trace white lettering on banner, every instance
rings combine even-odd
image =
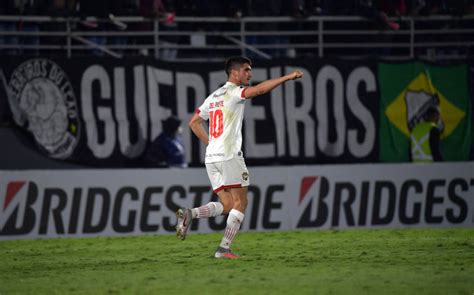
[[[318,136],[318,146],[322,153],[329,156],[336,157],[342,155],[344,151],[346,130],[344,111],[344,84],[342,76],[335,66],[324,66],[319,72],[316,81],[316,111],[318,122],[317,134]],[[329,136],[329,108],[328,103],[333,100],[333,112],[336,126],[335,127],[335,132],[330,132],[335,134],[336,138],[334,142],[331,142]],[[328,97],[328,85],[331,83],[333,91],[333,97]]]
[[[348,146],[350,153],[359,158],[369,155],[372,150],[375,143],[375,135],[376,133],[375,122],[369,110],[367,110],[361,102],[361,99],[358,95],[358,88],[361,83],[365,83],[367,92],[376,92],[376,82],[375,77],[369,68],[365,67],[360,67],[353,70],[348,78],[346,91],[347,91],[346,95],[349,108],[352,112],[363,124],[365,131],[365,138],[360,144],[358,141],[357,130],[349,129],[347,133]]]
[[[202,103],[206,97],[206,92],[205,83],[202,77],[195,73],[190,73],[176,72],[176,97],[178,98],[177,111],[178,117],[183,119],[184,123],[183,130],[183,135],[184,145],[186,148],[186,158],[191,160],[191,140],[193,135],[190,128],[185,127],[190,117],[193,113]],[[192,97],[194,102],[191,106],[188,104]],[[193,90],[192,96],[188,96],[189,90]]]
[[[271,101],[264,106],[252,100],[247,103],[245,119],[244,147],[247,157],[257,159],[261,158],[290,157],[313,158],[319,153],[327,157],[339,157],[346,153],[358,158],[370,156],[374,149],[376,137],[376,129],[374,117],[366,106],[368,94],[377,92],[376,75],[367,67],[359,67],[348,73],[346,82],[337,67],[330,65],[323,65],[315,77],[309,70],[299,67],[304,73],[303,78],[276,88],[268,94]],[[144,65],[135,65],[132,72],[123,67],[115,67],[109,72],[101,65],[91,65],[84,71],[81,82],[81,95],[82,115],[86,125],[87,144],[94,156],[100,159],[110,158],[115,151],[128,158],[138,158],[145,149],[147,143],[151,142],[162,130],[162,121],[173,113],[172,107],[176,105],[175,113],[186,123],[196,108],[200,105],[210,91],[220,86],[226,80],[224,71],[209,72],[209,81],[199,73],[166,70]],[[284,72],[290,72],[296,68],[291,66],[279,67],[253,69],[254,80],[259,81],[279,77]],[[274,141],[262,143],[257,141],[257,126],[259,121],[274,121]],[[199,145],[200,153],[191,150],[198,146],[191,144],[193,136],[189,128],[183,128],[187,160],[197,162],[191,156],[201,155],[199,160],[203,161],[205,148],[203,144]],[[347,126],[347,114],[361,122],[360,127]],[[160,87],[167,87],[174,97],[164,97]],[[134,88],[132,99],[127,97],[131,92],[127,85]],[[134,83],[127,83],[132,75]],[[169,99],[176,99],[176,103],[169,103]],[[133,105],[133,110],[128,110],[127,106]],[[138,126],[129,122],[136,121]]]
[[[474,162],[423,165],[403,164],[301,166],[283,167],[254,167],[251,172],[256,184],[249,187],[249,202],[242,230],[288,230],[306,228],[317,229],[435,227],[474,227]],[[0,171],[0,239],[18,239],[48,237],[103,236],[174,233],[176,220],[174,213],[179,207],[196,207],[215,199],[204,169],[190,168],[182,170],[144,169],[130,170]],[[197,220],[192,225],[191,232],[204,232],[222,231],[225,227],[225,217]]]
[[[271,108],[273,119],[275,125],[275,129],[277,149],[277,156],[282,156],[286,155],[286,134],[285,130],[286,122],[286,118],[284,114],[283,99],[283,87],[278,87],[270,92],[271,98]],[[282,76],[281,67],[273,67],[270,71],[271,79],[277,78]]]
[[[265,119],[265,111],[264,107],[253,104],[254,99],[246,102],[244,123],[245,121],[245,140],[244,140],[246,156],[254,158],[258,158],[262,155],[265,155],[265,157],[275,157],[275,143],[257,143],[256,128],[256,121]],[[253,68],[252,71],[254,81],[263,81],[268,79],[268,74],[266,69],[257,68]]]
[[[140,156],[145,149],[148,136],[148,125],[146,91],[145,87],[144,66],[135,66],[133,71],[134,85],[134,117],[138,122],[138,129],[133,133],[138,135],[136,143],[131,143],[130,136],[131,131],[127,113],[127,106],[125,68],[121,67],[114,68],[113,75],[113,86],[106,71],[102,66],[94,65],[86,69],[82,77],[81,84],[83,118],[86,124],[87,143],[94,155],[98,158],[102,159],[110,157],[114,150],[117,144],[117,132],[121,154],[129,158],[134,158]],[[94,110],[96,104],[97,116],[105,126],[103,130],[99,130],[99,125],[95,117]],[[108,105],[101,106],[101,100],[113,100],[114,109]],[[93,90],[94,85],[100,89],[100,97],[94,97]],[[101,144],[99,138],[103,138]],[[112,87],[114,91],[112,96]]]
[[[8,82],[2,70],[0,75],[8,100],[13,120],[31,134],[37,146],[51,158],[60,159],[66,159],[70,157],[79,141],[81,130],[79,122],[76,98],[71,82],[61,66],[52,60],[40,58],[30,58],[22,61],[10,74],[10,81]]]
[[[304,127],[304,157],[313,157],[315,154],[315,144],[314,146],[315,138],[315,123],[309,114],[313,105],[313,90],[311,74],[302,68],[303,73],[303,77],[293,83],[285,83],[285,89],[287,126],[288,130],[289,138],[290,155],[294,157],[303,156],[299,154],[298,123],[302,123]],[[302,103],[297,108],[296,103],[296,96],[295,85],[298,84],[302,87]],[[300,68],[286,67],[285,72],[291,72]]]
[[[171,114],[171,110],[160,105],[161,100],[171,99],[169,98],[160,98],[159,85],[161,84],[171,86],[173,85],[173,72],[152,67],[148,65],[147,70],[147,77],[148,87],[149,103],[148,108],[151,126],[150,140],[154,139],[161,133],[162,129],[162,121],[169,117]]]
[[[99,143],[99,130],[97,121],[93,109],[94,105],[93,101],[98,101],[97,104],[100,105],[100,100],[111,100],[111,88],[109,76],[103,67],[98,65],[94,65],[89,67],[84,71],[81,82],[81,102],[83,119],[86,125],[87,140],[88,146],[96,157],[101,159],[109,157],[113,152],[116,142],[115,124],[110,107],[100,106],[97,107],[97,118],[104,124],[103,137],[103,141]],[[100,90],[100,97],[93,97],[93,85],[99,86]]]
[[[132,144],[130,140],[130,125],[127,114],[126,92],[125,68],[119,67],[114,69],[114,102],[116,119],[118,123],[118,135],[122,154],[130,158],[135,158],[141,155],[145,149],[148,136],[148,122],[146,114],[146,98],[144,72],[144,66],[134,66],[134,103],[135,117],[138,122],[138,130],[134,133],[138,136],[136,144]]]
[[[361,99],[358,95],[358,88],[361,83],[365,83],[367,92],[376,92],[376,83],[374,75],[368,67],[360,67],[353,70],[349,75],[346,86],[346,93],[344,90],[344,83],[343,78],[338,69],[333,66],[325,66],[319,71],[316,81],[316,113],[318,122],[317,133],[317,137],[318,147],[322,153],[328,156],[335,157],[341,156],[344,152],[347,137],[347,146],[350,153],[357,158],[361,158],[370,154],[374,147],[376,127],[374,118],[368,109],[361,103]],[[355,117],[361,121],[365,129],[365,136],[361,142],[358,142],[357,130],[353,129],[346,130],[346,118],[344,112],[344,101],[346,98],[348,109],[353,113]],[[330,114],[334,114],[335,131],[335,139],[332,143],[329,136],[330,124]],[[328,86],[331,85],[333,96],[328,97]],[[331,112],[328,103],[333,100],[332,113]]]

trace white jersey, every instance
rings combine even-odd
[[[245,89],[230,82],[227,83],[207,97],[203,104],[198,109],[198,113],[201,118],[205,120],[209,120],[209,143],[206,149],[205,163],[211,163],[228,160],[241,155],[242,135],[242,123],[244,114],[245,98],[244,93]]]

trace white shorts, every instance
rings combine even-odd
[[[226,161],[211,163],[206,164],[206,169],[214,192],[217,193],[223,189],[243,187],[249,186],[249,174],[243,157],[235,157],[231,159]]]

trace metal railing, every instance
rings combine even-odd
[[[230,55],[243,55],[267,59],[286,57],[326,57],[330,56],[345,57],[375,56],[394,59],[421,57],[434,59],[463,58],[472,55],[474,46],[474,16],[455,17],[451,16],[407,17],[395,19],[401,26],[397,31],[378,28],[374,22],[360,17],[316,16],[305,18],[281,17],[206,18],[192,17],[176,17],[171,24],[164,19],[149,19],[141,17],[117,17],[113,19],[100,19],[56,18],[40,16],[0,16],[0,51],[2,55],[16,54],[29,55],[61,55],[69,57],[83,55],[106,55],[119,58],[125,55],[151,55],[155,58],[174,61],[200,61],[221,60]]]

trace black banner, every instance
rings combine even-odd
[[[183,135],[188,162],[192,165],[199,165],[203,162],[204,148],[186,125],[192,114],[208,95],[226,81],[222,63],[171,63],[139,58],[116,59],[96,58],[55,59],[37,58],[2,58],[0,96],[2,105],[8,100],[13,120],[31,134],[40,149],[49,157],[92,166],[111,167],[139,167],[144,165],[142,157],[150,143],[162,130],[163,121],[170,115],[176,115],[184,121]],[[326,60],[296,60],[256,61],[253,66],[253,83],[281,76],[297,68],[304,72],[304,77],[294,82],[289,82],[267,94],[246,102],[243,145],[244,154],[249,165],[264,164],[355,163],[378,161],[377,134],[379,101],[376,63],[370,60],[346,61]]]

